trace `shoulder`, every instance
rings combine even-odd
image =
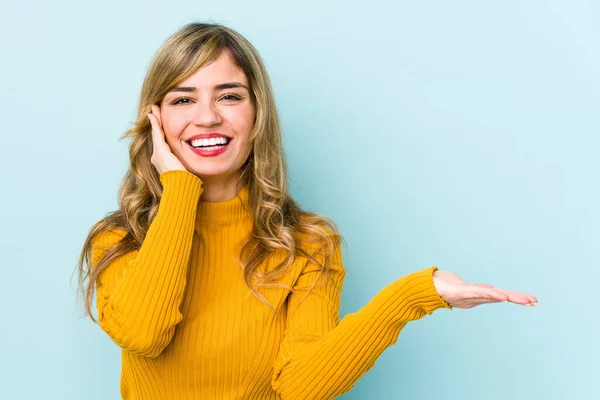
[[[341,251],[342,237],[335,223],[331,220],[321,215],[308,213],[300,215],[305,229],[297,233],[297,246],[306,252],[305,262],[307,261],[305,267],[309,270],[322,268],[322,265],[315,265],[314,261],[321,263],[326,262],[329,267],[333,270],[343,270],[342,249]]]
[[[92,241],[93,247],[96,246],[102,247],[106,245],[114,245],[127,235],[128,232],[126,230],[119,228],[114,228],[116,229],[104,230],[100,231],[93,237]]]
[[[338,228],[334,221],[323,215],[307,212],[306,212],[299,215],[300,227],[301,229],[297,231],[297,238],[301,240],[310,242],[315,241],[315,243],[322,245],[326,242],[328,238],[334,240],[341,238]]]
[[[312,253],[325,251],[329,253],[341,245],[342,237],[337,226],[334,221],[324,215],[308,212],[304,212],[298,215],[299,223],[295,226],[294,235],[296,240],[296,244],[298,248],[305,251],[310,254]]]
[[[92,239],[91,244],[91,248],[92,264],[96,265],[99,260],[111,249],[116,245],[126,236],[128,232],[126,230],[119,228],[107,230],[102,230],[95,235]]]

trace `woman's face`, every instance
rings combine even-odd
[[[252,149],[248,140],[255,121],[255,107],[251,100],[245,73],[235,64],[228,51],[224,51],[216,60],[198,71],[167,94],[161,104],[160,117],[166,140],[172,151],[181,161],[187,170],[206,180],[216,178],[237,179]],[[201,146],[196,149],[192,146]],[[223,148],[223,142],[227,143]]]

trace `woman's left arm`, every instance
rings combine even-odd
[[[505,300],[521,302],[526,295],[496,289],[488,285],[470,285],[453,274],[439,270],[434,266],[410,274],[399,279],[387,286],[362,308],[356,312],[347,315],[339,323],[339,315],[341,291],[345,274],[340,245],[335,248],[329,277],[322,273],[319,267],[311,263],[305,267],[288,299],[287,322],[285,336],[274,364],[272,386],[284,400],[301,399],[331,399],[349,391],[353,386],[375,363],[384,350],[395,343],[403,327],[410,321],[418,320],[440,308],[470,308],[473,304]],[[531,296],[527,301],[536,300]],[[447,295],[449,302],[441,294]]]

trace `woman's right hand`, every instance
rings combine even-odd
[[[152,105],[152,113],[148,115],[152,128],[152,132],[153,152],[151,157],[151,161],[160,175],[165,172],[171,170],[180,170],[187,171],[187,170],[180,160],[173,154],[165,138],[160,117],[160,107],[156,105]]]

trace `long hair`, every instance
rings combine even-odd
[[[167,39],[157,52],[149,67],[142,86],[136,119],[131,128],[120,137],[130,139],[129,153],[130,165],[119,187],[119,208],[94,224],[85,240],[76,268],[78,275],[78,293],[85,298],[85,313],[96,323],[91,311],[96,282],[103,271],[117,258],[131,251],[139,250],[151,223],[157,212],[162,193],[162,187],[157,170],[150,161],[152,154],[151,125],[147,117],[153,104],[159,104],[168,92],[193,74],[219,57],[222,51],[228,50],[239,68],[243,70],[248,80],[252,100],[256,108],[255,124],[250,136],[251,152],[243,167],[240,182],[249,188],[249,205],[253,213],[252,232],[242,246],[239,259],[246,284],[259,299],[272,307],[256,289],[259,285],[273,285],[288,272],[295,258],[301,256],[318,265],[328,275],[334,249],[344,241],[335,223],[325,216],[302,210],[289,194],[286,162],[284,156],[279,118],[269,77],[263,62],[257,51],[249,41],[233,29],[214,23],[192,23],[182,27]],[[127,233],[92,266],[92,242],[99,233],[112,230],[121,230]],[[259,267],[267,257],[277,251],[284,251],[287,256],[273,269],[265,274],[259,271]],[[307,250],[316,244],[318,250],[314,253]],[[324,257],[312,257],[319,253]]]

